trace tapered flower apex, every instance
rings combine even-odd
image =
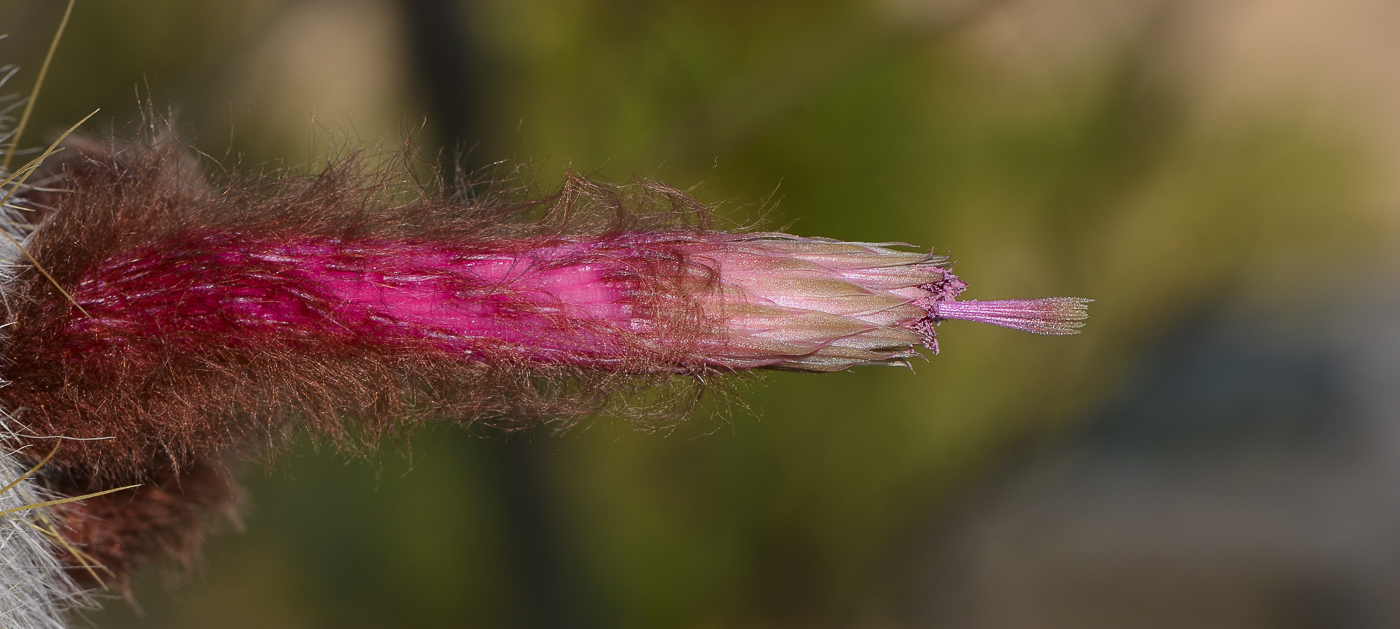
[[[1069,298],[975,302],[954,301],[967,285],[948,270],[946,257],[908,251],[903,243],[860,243],[768,233],[720,237],[694,246],[696,259],[714,265],[719,287],[704,298],[706,313],[720,322],[721,337],[713,342],[712,363],[743,369],[762,367],[807,371],[833,371],[863,364],[903,364],[921,346],[937,353],[934,327],[942,319],[967,319],[1043,334],[1074,334],[1082,325],[1088,300]]]

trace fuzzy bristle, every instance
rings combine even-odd
[[[222,469],[285,442],[295,431],[307,430],[350,448],[372,446],[426,421],[444,420],[514,429],[541,422],[567,423],[611,405],[644,423],[677,416],[703,389],[704,364],[681,368],[687,336],[702,327],[683,308],[651,306],[669,324],[670,348],[660,352],[612,337],[612,369],[586,361],[542,361],[477,343],[490,360],[461,359],[465,350],[423,326],[403,333],[372,336],[393,328],[372,305],[384,277],[352,281],[335,269],[355,252],[382,245],[376,268],[406,278],[416,250],[420,262],[451,251],[518,250],[526,243],[562,242],[628,232],[705,233],[704,209],[683,193],[652,184],[627,191],[572,177],[558,194],[528,199],[508,193],[473,202],[421,194],[405,168],[362,173],[350,160],[311,176],[285,175],[209,184],[184,147],[160,139],[133,144],[72,141],[13,202],[43,221],[26,243],[37,264],[23,264],[9,287],[0,404],[28,428],[24,434],[70,438],[41,473],[53,490],[69,496],[136,483],[155,488],[66,510],[81,551],[99,557],[120,575],[161,556],[183,563],[192,554],[205,522],[217,519],[233,499],[224,494],[203,496],[159,489],[197,469]],[[640,301],[666,299],[669,273],[636,273]],[[287,273],[319,260],[319,274],[308,285]],[[45,444],[25,435],[5,440],[13,448]],[[346,312],[357,290],[367,310]],[[305,259],[276,262],[290,248]],[[348,331],[339,324],[352,320],[369,327]],[[174,499],[185,505],[175,512],[161,506]],[[414,317],[431,316],[435,309],[423,306]]]
[[[0,512],[0,580],[0,627],[19,629],[62,629],[66,627],[65,614],[73,608],[87,606],[91,603],[71,577],[59,557],[64,551],[59,536],[68,532],[56,524],[64,521],[53,508],[31,508],[53,497],[11,451],[0,450]]]

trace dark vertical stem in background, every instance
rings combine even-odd
[[[465,18],[456,0],[400,0],[407,30],[409,54],[429,111],[429,130],[434,131],[444,148],[454,149],[476,143],[483,116],[482,63],[464,28]],[[478,164],[462,164],[468,168]]]
[[[544,450],[532,443],[527,433],[505,440],[484,440],[474,452],[486,455],[495,485],[506,557],[513,565],[521,623],[534,629],[586,628],[595,626],[583,588],[569,567],[549,488],[539,459]],[[484,119],[483,71],[486,64],[470,42],[461,0],[399,0],[407,29],[410,54],[429,111],[428,130],[443,147],[459,156],[456,166],[469,174],[487,166],[480,150],[460,151],[478,144],[480,130],[486,127]]]
[[[552,499],[539,462],[544,449],[528,440],[529,435],[522,434],[508,440],[489,440],[480,451],[489,452],[504,523],[510,529],[503,532],[509,556],[515,567],[517,578],[517,599],[523,607],[520,618],[526,626],[536,629],[591,629],[595,626],[578,580],[569,567],[554,511],[556,504]]]

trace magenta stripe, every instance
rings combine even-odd
[[[92,317],[74,316],[66,332],[80,338],[75,353],[132,354],[129,359],[164,348],[191,352],[289,345],[303,351],[341,353],[358,349],[424,351],[461,359],[483,352],[525,360],[613,366],[634,356],[641,346],[665,341],[658,324],[673,313],[658,313],[658,308],[677,299],[662,286],[678,275],[682,260],[676,236],[632,234],[583,242],[551,240],[489,244],[307,238],[278,242],[232,233],[206,233],[107,260],[78,283],[73,296]]]

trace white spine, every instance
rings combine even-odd
[[[90,605],[90,598],[75,583],[58,559],[59,547],[57,521],[47,513],[48,508],[31,506],[57,497],[43,487],[16,458],[12,426],[14,418],[0,409],[0,489],[0,517],[0,629],[63,629],[68,627],[67,616],[70,609]],[[24,214],[31,211],[6,203],[0,212],[0,282],[0,301],[4,304],[5,320],[10,320],[10,300],[17,277],[28,265],[21,246],[28,241],[33,225]],[[0,196],[7,197],[4,190],[0,190]]]
[[[0,496],[0,539],[0,627],[7,629],[62,629],[68,626],[66,620],[67,610],[86,604],[87,598],[68,575],[56,556],[57,544],[55,539],[54,520],[44,513],[45,508],[27,508],[52,497],[32,477],[24,478],[28,470],[18,463],[11,452],[6,448],[0,451],[0,487],[15,483]]]

